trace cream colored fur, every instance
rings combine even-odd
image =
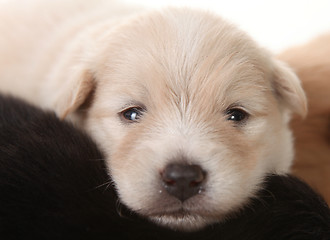
[[[293,173],[307,182],[327,200],[330,205],[330,56],[330,33],[318,37],[303,45],[291,48],[282,53],[279,58],[287,62],[295,70],[302,82],[302,84],[307,96],[309,109],[307,117],[303,121],[299,118],[294,118],[291,123],[295,139],[295,148],[297,152],[292,170]]]
[[[306,99],[297,77],[282,63],[277,61],[266,51],[257,46],[246,34],[214,14],[198,10],[182,9],[168,9],[135,14],[136,10],[131,10],[107,3],[80,5],[77,0],[53,3],[19,4],[11,7],[1,6],[0,37],[0,89],[20,96],[43,107],[55,110],[60,117],[69,117],[88,132],[105,152],[109,170],[123,203],[133,210],[163,225],[179,229],[194,230],[216,221],[221,221],[231,212],[241,207],[257,190],[267,173],[287,174],[293,157],[292,140],[288,124],[291,113],[306,114]],[[206,182],[201,192],[183,203],[166,193],[161,184],[160,173],[169,162],[184,161],[188,164],[199,164],[206,172]],[[138,122],[126,123],[120,116],[121,111],[133,106],[142,107],[146,110]],[[250,115],[242,124],[227,120],[227,111],[232,108],[241,108]]]

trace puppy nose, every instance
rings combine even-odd
[[[201,190],[201,186],[205,178],[205,173],[200,166],[196,165],[178,164],[168,164],[164,170],[161,175],[164,186],[168,193],[182,201],[182,202],[191,197],[195,195]]]

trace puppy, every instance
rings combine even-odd
[[[40,106],[54,110],[62,118],[70,118],[80,127],[88,132],[104,152],[108,168],[122,201],[132,210],[164,226],[185,230],[196,230],[214,222],[225,220],[227,215],[243,206],[258,190],[266,174],[273,173],[283,174],[288,172],[293,156],[292,139],[288,124],[291,113],[306,115],[306,99],[298,79],[292,71],[254,43],[246,34],[212,13],[188,9],[169,9],[147,12],[114,6],[107,1],[97,1],[92,4],[85,1],[30,1],[23,3],[2,5],[0,12],[1,18],[0,33],[2,37],[0,56],[1,89],[19,96]]]
[[[174,231],[160,227],[141,218],[128,210],[118,202],[118,198],[111,183],[103,156],[91,139],[70,124],[60,121],[54,114],[45,112],[12,98],[0,96],[0,235],[2,240],[17,239],[129,239],[136,240],[140,239],[165,240],[169,239],[242,240],[254,239],[259,240],[315,239],[322,240],[328,239],[330,232],[330,211],[324,201],[304,183],[293,177],[289,176],[270,175],[266,178],[255,198],[251,199],[249,205],[233,214],[223,223],[215,224],[200,231],[189,233]]]
[[[304,45],[287,50],[279,56],[283,60],[289,63],[296,72],[301,80],[308,98],[309,109],[309,113],[304,121],[296,117],[291,123],[296,141],[295,145],[297,154],[293,166],[293,173],[303,179],[312,186],[324,196],[328,203],[330,203],[330,60],[329,56],[330,52],[330,33],[319,37]]]

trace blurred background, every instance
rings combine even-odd
[[[152,8],[158,8],[164,6],[187,6],[197,8],[201,8],[213,11],[230,21],[249,33],[259,44],[277,53],[291,46],[304,43],[310,39],[322,33],[330,32],[330,0],[239,0],[125,0],[125,2],[143,5]]]

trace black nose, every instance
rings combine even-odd
[[[200,166],[196,165],[180,164],[168,164],[164,170],[161,175],[164,186],[168,193],[182,201],[182,202],[191,197],[197,194],[201,190],[201,186],[205,178],[205,173]]]

